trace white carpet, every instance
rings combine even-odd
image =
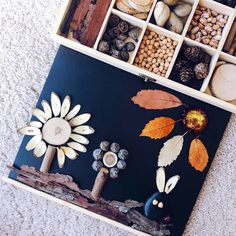
[[[58,47],[53,41],[51,36],[58,12],[64,0],[0,0],[0,124],[1,128],[0,145],[0,176],[7,175],[6,164],[12,164],[23,136],[16,134],[16,128],[24,125],[31,115],[31,109],[35,104],[46,78]],[[104,236],[108,235],[125,236],[131,235],[124,231],[112,226],[48,201],[22,190],[13,187],[0,181],[0,236],[8,235],[12,236],[45,235],[70,236],[79,235]],[[235,185],[236,179],[236,116],[233,116],[225,134],[213,164],[187,227],[184,235],[211,236],[231,236],[236,235],[236,189]]]

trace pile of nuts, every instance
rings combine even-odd
[[[155,32],[153,31],[147,30],[143,38],[139,49],[135,59],[134,65],[164,77],[169,67],[175,51],[175,49],[178,43],[172,39],[163,35],[159,35]]]
[[[221,40],[222,36],[222,32],[224,27],[227,22],[228,16],[217,13],[217,12],[207,8],[206,7],[198,6],[193,18],[189,27],[187,36],[193,40],[200,42],[206,45],[208,45],[214,48],[217,48],[220,40]]]

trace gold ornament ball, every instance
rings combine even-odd
[[[199,133],[203,131],[206,127],[208,122],[208,118],[205,112],[201,109],[190,109],[186,111],[184,115],[183,123],[186,128],[197,133]]]

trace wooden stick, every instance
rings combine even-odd
[[[96,200],[100,197],[101,193],[102,190],[108,176],[109,172],[109,170],[108,169],[103,167],[103,168],[100,169],[99,173],[98,173],[96,178],[95,181],[91,194],[94,199]]]
[[[236,23],[234,20],[234,22],[229,33],[226,41],[224,47],[224,51],[229,52],[229,51],[231,48],[231,46],[234,40],[236,33]]]
[[[41,172],[48,172],[51,166],[52,161],[54,157],[56,150],[56,148],[54,146],[48,145],[47,151],[46,152],[42,163],[40,169]]]

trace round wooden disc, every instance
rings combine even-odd
[[[118,159],[116,154],[112,152],[109,152],[105,153],[105,154],[103,158],[103,162],[105,166],[109,168],[114,167],[117,163]]]
[[[42,131],[43,138],[48,144],[55,145],[62,145],[66,143],[69,139],[71,134],[71,127],[67,121],[61,118],[56,117],[47,121],[44,125]]]

